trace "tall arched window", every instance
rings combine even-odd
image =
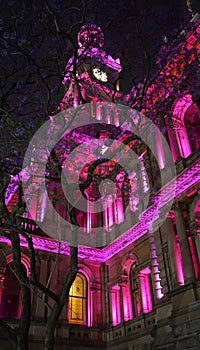
[[[86,278],[82,273],[78,273],[75,280],[72,285],[70,289],[69,295],[68,310],[68,322],[72,324],[75,324],[86,325],[87,323],[87,282]]]
[[[141,303],[140,288],[140,284],[139,277],[135,270],[136,269],[136,265],[135,262],[132,266],[130,275],[131,279],[131,293],[132,299],[133,313],[133,317],[136,317],[140,315],[141,311]]]
[[[200,118],[196,104],[193,103],[191,94],[187,94],[181,98],[176,102],[174,106],[172,120],[173,118],[173,125],[176,135],[176,137],[181,157],[185,158],[189,156],[192,152],[200,147],[200,130],[199,126],[200,122]]]
[[[131,271],[131,288],[132,296],[133,314],[133,318],[138,316],[142,313],[140,312],[147,313],[153,310],[153,298],[151,282],[151,271],[149,267],[147,267],[137,272],[136,271],[136,265],[135,262],[132,266]]]

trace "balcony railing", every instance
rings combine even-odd
[[[17,217],[15,221],[13,221],[13,226],[12,223],[10,221],[6,220],[7,219],[3,216],[0,216],[0,226],[3,227],[8,230],[14,227],[20,230],[21,229],[25,230],[27,233],[36,234],[34,235],[44,236],[44,235],[43,231],[42,231],[34,220],[22,217]]]

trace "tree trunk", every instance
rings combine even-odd
[[[31,292],[29,282],[29,280],[21,262],[21,255],[20,240],[18,232],[12,230],[10,234],[11,234],[13,261],[14,272],[20,284],[21,288],[22,307],[21,318],[17,335],[17,350],[28,350],[29,346],[28,336],[30,327],[31,317]]]
[[[77,258],[78,254],[78,248],[76,247],[70,247],[70,271],[66,279],[61,292],[58,298],[58,301],[55,303],[53,308],[51,312],[46,325],[45,340],[45,345],[44,350],[53,350],[54,348],[54,336],[56,324],[58,319],[67,300],[71,286],[75,280],[78,268]]]
[[[22,294],[22,312],[19,329],[18,340],[18,345],[17,350],[28,350],[29,348],[29,341],[28,337],[29,333],[31,318],[31,292],[29,286],[25,285],[23,285],[21,286]]]

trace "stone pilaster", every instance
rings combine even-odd
[[[107,328],[111,321],[109,320],[111,319],[110,314],[111,310],[110,312],[109,306],[111,302],[110,298],[109,300],[108,285],[108,267],[105,262],[101,266],[101,275],[102,293],[102,314],[103,326]]]
[[[167,130],[168,138],[170,146],[170,147],[172,154],[173,161],[176,162],[179,158],[180,160],[180,154],[177,143],[173,128],[172,127],[172,122],[170,122],[169,118],[166,114],[165,117],[164,117]]]
[[[195,277],[192,259],[188,241],[188,239],[186,231],[184,219],[180,203],[176,203],[174,211],[175,215],[176,223],[176,228],[178,236],[181,251],[182,261],[183,261],[184,273],[186,282],[190,282],[195,279]]]
[[[191,223],[190,221],[190,232],[192,237],[193,237],[197,253],[197,255],[199,263],[200,265],[200,230],[198,233],[198,225],[196,221],[192,221]]]
[[[176,256],[176,239],[174,227],[172,221],[173,220],[169,217],[167,217],[166,220],[169,230],[167,238],[168,248],[168,256],[171,273],[171,285],[173,290],[173,287],[177,287],[179,285],[178,283],[177,272],[175,254]]]
[[[48,268],[48,256],[45,256],[44,253],[41,257],[40,267],[39,276],[39,280],[42,284],[46,285]],[[39,291],[38,292],[37,302],[36,313],[36,317],[41,318],[39,319],[44,319],[45,315],[45,297],[43,293]]]
[[[133,318],[132,308],[132,304],[130,292],[130,286],[128,282],[128,276],[122,276],[122,281],[120,285],[122,294],[122,311],[123,309],[122,317],[122,321],[127,321]]]
[[[104,311],[101,309],[103,308],[101,298],[101,286],[99,282],[94,281],[90,283],[90,292],[89,290],[90,296],[89,298],[90,304],[88,312],[89,313],[88,324],[89,326],[102,327],[102,315]]]

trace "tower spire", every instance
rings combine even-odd
[[[192,17],[195,15],[192,5],[192,1],[190,0],[186,0],[187,8],[188,12],[190,13]]]

